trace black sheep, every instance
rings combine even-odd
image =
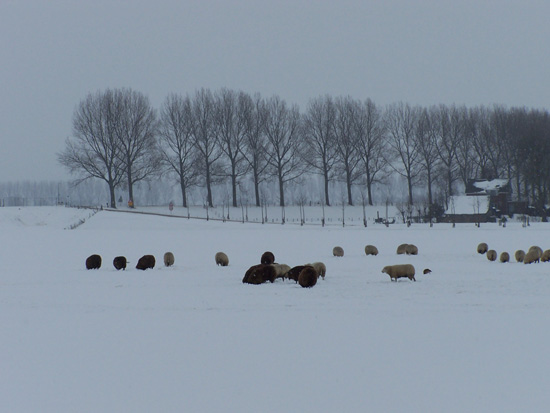
[[[141,270],[145,270],[149,268],[154,268],[155,264],[155,257],[152,255],[143,255],[138,261],[136,268]]]
[[[126,257],[122,256],[118,256],[114,258],[113,263],[114,267],[118,270],[123,269],[121,270],[125,270],[127,265],[127,261]]]
[[[98,269],[101,267],[102,259],[100,255],[94,254],[93,254],[86,259],[86,267],[88,270],[93,269]]]
[[[264,283],[268,281],[273,283],[277,275],[276,270],[272,265],[259,264],[251,267],[247,270],[243,278],[242,283],[255,284],[255,285]]]
[[[261,257],[261,264],[267,264],[265,265],[272,264],[275,262],[275,258],[273,253],[269,251],[265,251]]]

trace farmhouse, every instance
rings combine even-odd
[[[442,220],[445,222],[466,223],[481,222],[495,222],[497,217],[515,213],[518,207],[510,202],[511,194],[511,187],[509,179],[469,179],[466,188],[466,194],[461,196],[454,196],[450,197],[448,207]]]

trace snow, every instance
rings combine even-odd
[[[0,208],[1,265],[0,280],[0,396],[2,411],[35,412],[162,411],[241,412],[488,411],[545,411],[550,402],[547,347],[550,337],[550,287],[549,264],[492,263],[474,251],[482,240],[499,252],[548,245],[548,224],[536,223],[525,228],[513,221],[504,228],[496,224],[425,225],[380,225],[335,227],[249,224],[183,219],[101,211],[93,216],[86,210],[43,208]],[[267,250],[273,251],[278,262],[296,265],[313,261],[325,261],[328,275],[309,290],[287,281],[256,286],[241,284],[244,273]],[[411,262],[417,269],[417,282],[392,282],[381,270],[384,265]],[[155,254],[158,263],[154,270],[137,271],[134,263],[143,254]],[[394,249],[405,241],[419,247],[419,256],[397,256]],[[102,269],[86,271],[83,261],[94,252],[103,256]],[[124,254],[130,262],[127,271],[115,271],[111,259]],[[213,254],[224,250],[230,259],[229,267],[216,267]],[[167,268],[162,265],[162,254],[173,251],[176,266]],[[376,244],[381,254],[367,257],[363,250],[366,244]],[[331,256],[335,244],[346,250],[343,259]],[[64,229],[84,219],[84,223],[73,230]],[[422,275],[423,268],[431,268],[432,274]]]
[[[477,188],[482,189],[486,193],[497,190],[507,185],[509,181],[506,179],[494,179],[490,180],[482,181],[477,181],[473,182],[473,185]]]
[[[473,196],[463,195],[457,196],[451,196],[449,202],[449,206],[445,213],[446,215],[475,214],[483,214],[487,212],[489,208],[490,202],[489,196],[477,195]]]

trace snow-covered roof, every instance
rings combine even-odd
[[[490,199],[489,196],[472,196],[463,195],[459,196],[451,196],[449,200],[449,206],[445,213],[446,215],[467,214],[484,214],[488,211]]]
[[[494,180],[482,181],[474,182],[473,185],[477,188],[487,191],[496,190],[505,186],[509,183],[507,179],[492,179]]]

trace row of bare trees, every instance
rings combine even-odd
[[[247,178],[253,182],[256,205],[261,204],[260,183],[273,178],[278,184],[280,205],[285,206],[285,187],[289,182],[302,180],[314,173],[321,176],[324,183],[324,203],[330,206],[329,183],[339,180],[345,184],[348,205],[354,203],[352,187],[365,187],[367,203],[372,204],[374,184],[387,182],[391,174],[398,174],[406,183],[409,204],[414,204],[413,189],[425,188],[428,204],[432,206],[436,198],[445,201],[454,194],[459,183],[465,186],[469,178],[508,178],[513,181],[517,199],[529,200],[542,206],[546,203],[550,184],[550,165],[545,155],[550,147],[550,117],[548,111],[522,108],[445,106],[420,107],[400,102],[382,108],[369,99],[362,101],[346,97],[321,96],[310,101],[304,113],[278,96],[267,98],[228,89],[217,90],[201,89],[192,95],[170,94],[157,112],[143,94],[129,89],[114,89],[89,95],[78,104],[73,116],[73,137],[66,140],[66,149],[58,155],[59,162],[80,179],[97,178],[107,182],[111,195],[111,206],[115,206],[115,187],[128,188],[129,199],[133,199],[132,187],[137,182],[161,175],[175,180],[180,185],[183,205],[187,206],[187,194],[192,187],[203,186],[206,190],[206,203],[213,206],[212,186],[225,181],[231,182],[232,205],[237,207],[240,183]]]

